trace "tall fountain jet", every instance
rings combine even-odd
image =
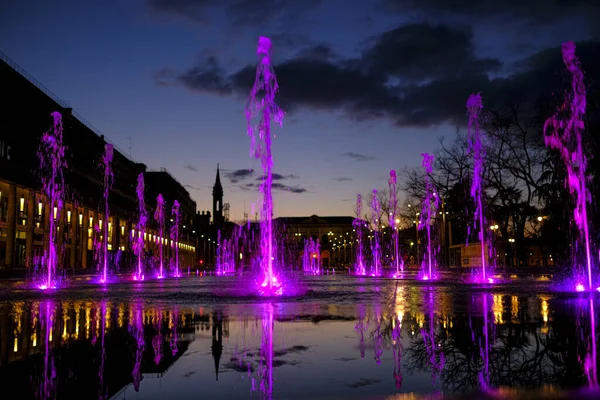
[[[261,286],[262,293],[268,295],[281,294],[282,288],[274,269],[274,263],[276,252],[273,239],[273,200],[271,191],[273,178],[273,161],[271,149],[272,138],[271,133],[271,121],[273,120],[281,126],[283,121],[284,113],[277,105],[275,101],[275,96],[278,90],[277,80],[271,62],[271,54],[272,44],[269,38],[260,37],[258,43],[257,54],[259,58],[259,62],[257,66],[255,82],[250,94],[245,110],[248,135],[251,139],[251,156],[261,160],[261,165],[263,169],[263,178],[260,188],[262,195],[261,230],[261,268],[263,275]]]
[[[583,246],[585,253],[585,265],[587,276],[587,290],[593,290],[594,283],[592,274],[593,266],[587,203],[591,201],[591,196],[587,187],[587,181],[589,177],[587,171],[587,160],[583,135],[584,129],[584,119],[586,108],[586,90],[584,82],[584,76],[578,59],[575,54],[576,45],[572,42],[565,42],[562,46],[562,55],[564,64],[571,75],[571,91],[566,93],[565,101],[556,114],[546,121],[544,127],[546,147],[558,150],[564,162],[568,175],[567,183],[575,201],[574,220],[583,240]],[[578,291],[584,288],[578,282]]]
[[[483,179],[485,151],[481,139],[479,121],[479,111],[483,108],[482,99],[480,94],[471,94],[467,100],[468,128],[468,133],[470,149],[473,154],[473,173],[472,184],[470,193],[476,204],[476,211],[475,224],[479,226],[479,238],[481,245],[481,261],[482,273],[481,278],[484,283],[488,281],[487,274],[486,237],[485,220],[483,206]]]
[[[421,214],[425,218],[420,220],[419,229],[423,229],[425,228],[427,236],[427,251],[426,255],[427,261],[425,265],[428,271],[423,274],[423,279],[428,280],[434,279],[435,251],[432,244],[432,236],[431,227],[433,219],[436,214],[439,204],[439,197],[431,180],[431,175],[433,171],[434,156],[427,153],[422,153],[423,160],[422,163],[426,173],[425,178],[425,197],[423,200],[423,206]]]
[[[390,210],[389,215],[390,226],[394,243],[394,258],[396,269],[396,277],[398,277],[401,269],[403,271],[404,267],[404,263],[400,261],[399,246],[399,220],[397,220],[397,211],[398,207],[397,194],[397,176],[395,170],[391,170],[388,182],[390,197],[390,202],[389,206]]]
[[[50,115],[53,117],[53,128],[43,134],[37,154],[40,162],[40,168],[42,179],[43,190],[50,208],[50,212],[48,236],[48,245],[44,247],[43,263],[45,266],[45,274],[39,287],[41,289],[55,288],[57,286],[56,275],[58,267],[59,253],[59,244],[57,241],[57,228],[59,223],[64,202],[64,170],[67,165],[65,159],[65,147],[62,142],[63,138],[63,132],[62,115],[58,112],[54,112]]]
[[[174,277],[180,277],[179,262],[179,234],[180,212],[180,203],[176,200],[174,200],[172,211],[172,215],[173,223],[170,230],[172,243],[174,243],[175,254],[175,258]]]
[[[109,201],[108,203],[109,194],[113,181],[112,163],[113,157],[113,145],[107,143],[105,146],[105,152],[103,157],[104,173],[104,202],[105,208],[104,212],[103,237],[102,249],[103,259],[102,258],[103,266],[101,281],[103,283],[107,282],[108,259],[109,226]]]
[[[365,260],[363,250],[363,234],[364,222],[361,217],[362,213],[362,209],[363,203],[361,194],[357,194],[356,210],[357,218],[353,222],[353,226],[356,234],[356,238],[357,242],[356,247],[355,273],[358,275],[366,275]]]
[[[372,223],[375,222],[375,229],[373,229],[372,240],[371,245],[373,261],[372,272],[372,276],[378,276],[380,275],[382,263],[381,258],[381,251],[379,229],[381,222],[379,218],[381,214],[381,205],[377,197],[377,190],[373,190],[371,198]]]
[[[159,194],[157,198],[157,204],[154,216],[155,221],[157,221],[159,225],[159,261],[159,265],[158,278],[161,279],[164,277],[163,266],[164,237],[164,229],[165,225],[164,214],[164,208],[165,202],[162,194]]]
[[[138,263],[137,270],[134,275],[134,279],[140,281],[144,280],[143,264],[144,244],[143,232],[146,230],[147,217],[148,218],[145,204],[144,191],[145,191],[144,176],[141,172],[138,177],[137,189],[136,189],[138,200],[139,220],[137,226],[137,235],[136,248]],[[132,241],[136,240],[135,236],[132,232]]]

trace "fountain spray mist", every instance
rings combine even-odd
[[[109,224],[109,201],[108,203],[109,194],[113,181],[112,163],[113,157],[113,145],[107,143],[105,146],[105,152],[103,157],[104,173],[104,203],[105,207],[104,214],[103,237],[103,247],[102,251],[103,257],[103,268],[101,282],[103,283],[107,282],[108,259]]]
[[[273,262],[277,253],[274,248],[273,235],[273,202],[271,190],[273,178],[272,174],[273,164],[271,149],[271,119],[282,126],[284,112],[276,105],[275,96],[278,90],[277,80],[271,64],[271,53],[272,45],[270,39],[260,36],[258,43],[257,54],[259,58],[259,62],[257,66],[255,82],[250,94],[245,110],[248,135],[251,139],[251,155],[260,160],[263,171],[263,178],[260,188],[262,195],[261,230],[261,267],[264,278],[261,285],[262,289],[267,294],[281,294],[281,286],[274,271]]]
[[[179,262],[179,233],[180,211],[180,203],[175,199],[172,208],[172,213],[173,223],[170,230],[172,243],[174,243],[175,253],[175,260],[174,277],[180,277]]]
[[[357,218],[353,222],[353,226],[355,230],[357,243],[356,249],[355,272],[358,275],[365,275],[366,273],[365,262],[363,250],[363,233],[364,221],[361,219],[363,203],[361,194],[358,194],[357,197],[356,208],[356,212]]]
[[[154,216],[155,221],[157,221],[159,225],[159,247],[159,258],[160,256],[158,278],[160,279],[164,277],[163,268],[163,262],[164,240],[164,229],[165,225],[164,216],[164,208],[165,202],[162,194],[159,194],[157,198],[157,204]]]
[[[576,203],[574,213],[574,220],[582,238],[585,252],[585,263],[587,275],[587,282],[588,290],[593,290],[592,263],[590,235],[587,204],[592,198],[586,185],[589,178],[587,171],[587,158],[584,150],[585,146],[583,138],[584,124],[584,117],[586,109],[586,90],[579,61],[575,54],[576,45],[572,42],[567,42],[562,44],[562,55],[564,63],[572,77],[571,84],[571,92],[566,93],[564,104],[559,108],[558,113],[547,120],[544,125],[545,141],[546,146],[558,150],[564,162],[568,176],[567,183]],[[577,260],[574,260],[576,266]]]
[[[147,216],[144,196],[145,186],[143,173],[140,173],[138,177],[138,181],[136,190],[138,199],[139,220],[137,225],[138,231],[138,235],[136,243],[137,256],[138,260],[137,272],[134,276],[134,279],[140,281],[144,280],[143,265],[144,244],[143,233],[141,232],[145,231],[147,220]],[[134,241],[135,237],[132,232],[132,241]]]
[[[375,229],[373,229],[371,247],[373,260],[372,273],[373,276],[379,276],[380,272],[381,264],[381,250],[379,232],[380,223],[379,218],[381,214],[381,206],[377,197],[377,190],[373,190],[370,201],[372,222],[376,223],[375,224]]]
[[[433,171],[434,160],[434,156],[427,153],[422,153],[422,165],[425,170],[425,196],[423,200],[421,215],[424,216],[424,221],[422,217],[419,222],[419,229],[426,228],[427,238],[427,273],[422,277],[425,279],[434,279],[434,274],[435,254],[432,244],[432,240],[431,225],[433,220],[433,216],[435,216],[439,205],[439,197],[431,180],[431,175]]]
[[[395,170],[390,170],[390,176],[388,182],[389,189],[390,195],[390,205],[389,203],[390,210],[389,215],[390,227],[392,230],[392,235],[394,243],[394,257],[396,269],[396,277],[398,277],[400,270],[404,271],[404,263],[400,261],[399,248],[399,221],[400,220],[396,221],[397,217],[398,201],[397,203],[397,178]]]
[[[43,263],[45,266],[45,277],[39,287],[41,289],[56,288],[56,274],[58,266],[59,255],[57,237],[57,229],[64,201],[64,180],[63,173],[67,165],[65,159],[65,147],[62,142],[63,138],[63,130],[62,117],[59,112],[54,112],[50,115],[53,117],[53,128],[43,134],[37,154],[39,158],[42,184],[44,192],[50,208],[50,212],[48,236],[48,245],[44,247]]]
[[[487,260],[485,248],[486,242],[485,220],[483,206],[483,180],[485,151],[481,140],[479,120],[479,113],[483,106],[482,99],[480,94],[471,94],[467,100],[468,128],[468,133],[470,150],[473,154],[473,173],[471,189],[470,193],[476,204],[476,210],[475,223],[479,225],[479,238],[481,245],[481,253],[482,281],[487,283],[487,268],[486,266]]]

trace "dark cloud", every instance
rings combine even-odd
[[[284,192],[288,192],[297,194],[306,193],[308,189],[297,186],[290,186],[277,182],[273,182],[271,188],[276,191]],[[247,183],[240,187],[244,190],[249,191],[254,191],[260,189],[260,183],[256,183]]]
[[[402,13],[415,12],[421,12],[431,15],[447,14],[452,15],[463,15],[478,18],[487,18],[501,16],[511,18],[535,19],[542,23],[552,21],[574,15],[579,15],[583,17],[600,16],[600,4],[594,1],[586,0],[506,0],[502,1],[490,0],[380,0],[387,10]]]
[[[202,191],[202,189],[198,187],[188,184],[185,184],[184,187],[190,189],[197,191]]]
[[[150,7],[155,11],[185,18],[200,23],[209,24],[214,16],[214,11],[224,9],[229,17],[232,26],[259,26],[274,21],[287,20],[313,9],[321,5],[322,0],[285,1],[281,0],[149,0]]]
[[[368,155],[352,152],[348,152],[340,155],[343,157],[345,157],[353,159],[353,160],[362,162],[363,161],[371,161],[376,159],[376,157]]]
[[[441,79],[450,77],[476,75],[489,72],[499,68],[501,64],[499,60],[489,58],[479,59],[474,55],[473,33],[470,27],[452,27],[444,25],[431,25],[418,23],[398,27],[383,33],[371,39],[372,44],[363,54],[364,65],[370,70],[380,75],[387,75],[399,78],[403,80],[418,83],[433,79]]]
[[[347,177],[337,177],[332,179],[339,182],[345,182],[354,180],[352,179],[354,178]]]
[[[233,183],[237,183],[241,181],[245,180],[254,176],[255,173],[253,169],[239,169],[237,170],[229,171],[224,173],[225,176]]]
[[[277,181],[289,179],[294,179],[298,177],[293,174],[285,175],[284,175],[276,173],[272,173],[272,179],[273,181]],[[262,175],[261,177],[258,177],[257,180],[262,181],[263,179]]]
[[[185,169],[195,172],[199,171],[198,170],[196,167],[190,164],[188,164],[184,166]]]
[[[508,76],[493,78],[501,63],[498,59],[478,57],[475,52],[472,31],[469,27],[421,23],[396,27],[370,39],[358,58],[347,59],[337,56],[328,45],[316,45],[299,52],[296,56],[274,66],[280,88],[278,103],[289,113],[298,108],[341,111],[348,117],[361,121],[378,118],[387,118],[398,126],[423,127],[444,123],[465,124],[465,103],[470,93],[481,92],[486,106],[503,106],[509,100],[535,101],[565,87],[560,46],[537,53],[515,65],[507,66]],[[247,96],[255,80],[255,66],[249,65],[230,73],[225,72],[214,57],[206,57],[202,62],[178,75],[173,81],[197,91],[226,95]],[[578,43],[577,54],[581,60],[589,82],[595,82],[600,68],[600,42],[588,41]],[[345,154],[358,160],[364,159]]]

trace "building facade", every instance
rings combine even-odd
[[[95,262],[95,245],[104,239],[101,233],[103,224],[108,222],[108,248],[114,260],[124,263],[133,257],[133,238],[144,236],[145,250],[150,251],[158,246],[179,250],[180,268],[194,263],[196,242],[193,232],[185,231],[192,224],[182,223],[180,240],[175,244],[169,236],[156,238],[157,231],[153,223],[142,233],[137,229],[138,211],[136,188],[138,175],[143,172],[153,184],[151,191],[163,190],[165,196],[180,201],[185,218],[191,222],[195,212],[195,204],[178,182],[171,177],[157,180],[155,185],[145,165],[129,160],[119,149],[114,150],[112,166],[114,174],[113,184],[108,196],[109,216],[104,215],[104,178],[101,163],[107,140],[64,103],[0,52],[0,85],[3,97],[9,99],[0,110],[0,269],[26,268],[36,265],[48,243],[50,220],[56,221],[56,238],[61,248],[59,266],[66,268],[92,268]],[[66,169],[64,174],[65,190],[64,202],[51,204],[42,190],[39,161],[37,155],[42,134],[52,128],[52,113],[57,111],[62,114]],[[117,253],[124,255],[115,258]]]

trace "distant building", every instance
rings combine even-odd
[[[102,155],[107,141],[88,123],[57,97],[0,52],[0,78],[1,96],[7,100],[0,109],[0,269],[30,267],[48,244],[49,219],[58,217],[58,240],[63,250],[59,266],[66,268],[91,268],[94,262],[93,242],[99,238],[95,228],[108,223],[108,248],[113,257],[119,249],[123,254],[119,262],[126,262],[132,254],[132,235],[144,236],[146,251],[161,245],[159,240],[154,239],[157,233],[151,224],[145,232],[138,232],[136,226],[138,218],[136,186],[138,174],[145,173],[153,192],[161,192],[172,200],[176,198],[181,202],[186,220],[182,222],[181,231],[185,233],[177,244],[171,242],[167,234],[162,240],[163,246],[173,248],[176,244],[180,249],[180,266],[184,267],[195,260],[196,238],[187,231],[187,220],[191,222],[195,212],[195,205],[186,191],[172,178],[155,180],[144,164],[134,162],[126,157],[123,152],[115,148],[113,158],[114,183],[109,195],[110,215],[107,222],[104,215]],[[65,157],[68,167],[64,178],[67,188],[66,199],[61,210],[55,210],[41,190],[37,152],[42,134],[50,129],[53,121],[51,115],[55,110],[62,114],[63,128],[63,141],[67,148]]]
[[[281,217],[274,219],[279,233],[284,239],[287,247],[297,249],[298,260],[301,260],[304,250],[304,243],[308,240],[319,241],[321,262],[324,267],[338,265],[349,265],[353,263],[354,259],[356,237],[353,223],[356,217],[348,216],[326,216],[322,217],[315,215],[308,217]]]

